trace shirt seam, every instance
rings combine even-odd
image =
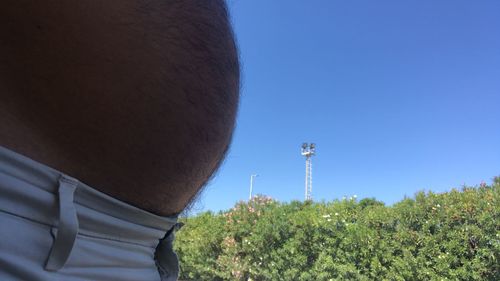
[[[123,243],[125,243],[135,245],[152,249],[155,249],[155,247],[143,244],[136,242],[124,240],[116,237],[103,234],[96,234],[92,232],[83,230],[78,230],[78,235],[85,237],[96,239],[112,241]]]

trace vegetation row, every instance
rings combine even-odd
[[[177,233],[175,248],[180,258],[181,270],[180,280],[253,280],[301,280],[305,281],[356,280],[500,280],[500,177],[496,177],[490,185],[484,183],[474,187],[465,187],[445,193],[419,192],[412,198],[406,198],[389,207],[374,199],[358,199],[354,197],[328,202],[299,202],[281,203],[265,196],[258,196],[247,202],[240,202],[230,210],[217,213],[207,212],[181,219],[186,224]]]

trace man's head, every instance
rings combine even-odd
[[[115,0],[52,1],[12,0],[2,4],[0,17],[0,108],[18,122],[1,135],[0,143],[76,177],[96,188],[129,203],[162,215],[178,213],[189,203],[218,167],[229,145],[234,126],[239,94],[239,67],[237,51],[225,4],[222,0],[151,0],[147,1]],[[35,136],[30,140],[22,136]]]

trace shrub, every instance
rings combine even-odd
[[[178,231],[175,246],[181,262],[181,280],[402,280],[500,280],[500,177],[496,177],[491,185],[482,184],[476,187],[467,187],[441,194],[419,192],[412,198],[406,198],[390,207],[372,198],[358,201],[354,198],[325,203],[301,202],[279,203],[267,197],[259,196],[248,202],[239,202],[231,210],[217,214],[208,212],[184,219],[185,226]]]

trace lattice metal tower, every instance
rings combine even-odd
[[[307,143],[303,143],[302,145],[301,154],[306,157],[305,185],[305,200],[312,200],[312,156],[315,155],[315,144],[313,143],[309,144]]]

